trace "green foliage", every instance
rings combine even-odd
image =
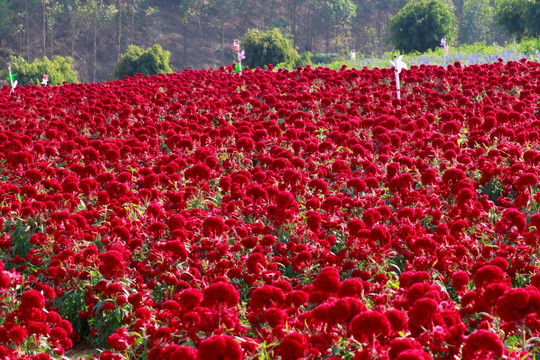
[[[284,36],[278,28],[273,28],[267,31],[260,31],[255,29],[249,30],[241,41],[241,46],[245,51],[246,58],[243,63],[249,67],[254,68],[258,66],[263,67],[269,64],[278,65],[282,65],[286,67],[291,67],[295,65],[300,58],[298,52],[294,49],[292,41]]]
[[[301,66],[305,67],[307,65],[311,65],[312,63],[311,59],[313,55],[311,52],[307,51],[307,52],[302,53],[299,59],[296,64],[296,66]]]
[[[162,49],[162,47],[158,44],[156,44],[145,50],[133,45],[130,45],[127,51],[116,64],[113,76],[117,79],[123,78],[126,76],[134,76],[141,72],[144,75],[153,75],[161,73],[168,73],[172,72],[169,62],[171,53]]]
[[[17,80],[19,85],[25,85],[32,84],[39,85],[41,82],[44,74],[47,74],[49,79],[49,84],[54,85],[64,83],[77,83],[79,82],[76,71],[72,69],[73,59],[69,57],[63,57],[58,55],[50,59],[46,56],[40,59],[36,59],[32,63],[28,63],[23,57],[17,56],[11,56],[10,61],[12,68],[12,73],[16,75],[15,79]],[[8,71],[3,71],[6,76]]]
[[[8,0],[0,0],[0,43],[6,42],[8,39],[10,34],[14,28],[14,15],[9,7]]]
[[[463,18],[460,24],[459,36],[462,43],[473,44],[471,43],[486,41],[484,42],[489,42],[490,29],[492,28],[494,20],[494,9],[490,4],[490,0],[465,0],[463,7]]]
[[[311,61],[316,64],[326,64],[334,62],[339,60],[340,56],[339,54],[335,53],[314,53],[312,57],[311,56]]]
[[[478,42],[471,44],[465,44],[458,47],[451,46],[448,54],[444,54],[443,48],[439,46],[434,50],[429,50],[423,53],[414,52],[407,54],[403,57],[403,61],[409,66],[426,64],[446,66],[457,61],[464,65],[495,62],[498,58],[502,58],[506,61],[512,60],[516,61],[523,58],[527,58],[532,61],[540,61],[540,37],[533,39],[529,39],[518,43],[512,42],[504,46],[496,45],[488,45],[484,42]],[[344,57],[326,62],[313,60],[319,58],[314,55],[312,58],[313,63],[322,66],[326,66],[333,69],[338,70],[344,65],[350,68],[362,68],[365,66],[369,68],[386,68],[391,66],[389,61],[396,54],[392,52],[386,52],[380,56],[365,57],[361,54],[357,54],[357,60],[354,62]]]
[[[518,39],[522,39],[539,36],[540,34],[540,3],[535,0],[500,0],[495,15],[495,22],[504,28],[508,34]]]
[[[350,29],[350,25],[356,15],[356,6],[352,0],[314,0],[313,4],[315,12],[314,21],[316,28],[326,32],[326,39],[332,36],[338,39],[343,36],[347,37],[347,33]]]
[[[398,50],[407,53],[414,51],[418,51],[423,52],[429,49],[434,49],[440,45],[440,40],[445,37],[449,43],[455,38],[453,29],[455,18],[450,7],[438,0],[412,0],[391,19],[390,29],[391,33],[390,40]]]
[[[518,51],[519,51],[527,55],[532,55],[540,52],[540,37],[539,37],[535,39],[530,39],[522,41],[518,46]]]

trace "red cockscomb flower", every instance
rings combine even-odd
[[[336,268],[330,267],[325,267],[315,279],[313,283],[314,286],[330,293],[337,293],[341,285],[339,272]]]
[[[222,304],[228,307],[233,307],[237,305],[239,301],[239,295],[238,291],[232,284],[225,282],[220,281],[209,285],[204,291],[203,296],[203,304],[210,307]]]
[[[281,341],[279,345],[279,352],[283,360],[297,360],[301,358],[304,354],[306,349],[306,342],[304,337],[302,334],[295,332],[286,335]]]
[[[364,311],[353,318],[350,326],[352,335],[359,341],[367,341],[371,343],[374,337],[379,335],[386,336],[390,334],[391,329],[391,325],[387,318],[382,313],[375,311]]]
[[[114,278],[122,275],[125,269],[124,261],[122,253],[116,250],[111,250],[107,252],[100,254],[100,258],[101,262],[99,266],[99,270],[101,274],[105,277],[110,278]]]
[[[197,360],[241,360],[243,357],[243,353],[239,344],[232,336],[226,335],[214,335],[202,341],[199,346],[197,356]]]
[[[494,359],[499,358],[503,355],[504,347],[501,341],[497,335],[491,331],[482,329],[471,334],[466,341],[462,351],[464,360],[481,359]]]

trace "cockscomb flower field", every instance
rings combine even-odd
[[[394,69],[302,68],[295,70],[246,70],[236,75],[227,67],[127,79],[104,83],[17,87],[11,95],[8,85],[0,90],[0,249],[0,359],[66,359],[71,348],[82,341],[94,347],[96,359],[204,360],[273,359],[427,360],[432,359],[533,359],[540,350],[540,63],[526,60],[503,62],[489,64],[436,66],[424,65],[401,71],[401,99],[396,99]]]

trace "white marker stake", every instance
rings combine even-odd
[[[8,63],[9,76],[10,82],[10,87],[13,87],[13,82],[12,78],[11,65],[12,64]]]
[[[399,100],[400,98],[400,84],[399,73],[397,70],[395,73],[396,81],[397,97]]]
[[[10,85],[11,89],[10,92],[10,96],[14,91],[18,83],[18,80],[13,81],[13,78],[11,68],[11,63],[8,63],[9,77],[10,81]]]
[[[396,82],[397,98],[400,99],[400,86],[399,73],[400,73],[402,69],[407,69],[407,65],[401,60],[403,56],[404,55],[400,55],[399,57],[394,56],[394,61],[390,61],[394,67],[395,69]]]

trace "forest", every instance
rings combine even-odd
[[[20,56],[29,61],[46,56],[50,58],[56,55],[71,57],[80,81],[87,82],[111,80],[114,65],[126,51],[129,45],[147,47],[158,44],[172,53],[171,66],[175,69],[217,67],[235,62],[231,48],[233,39],[241,38],[250,29],[278,28],[291,39],[299,53],[308,51],[315,54],[345,54],[353,49],[360,55],[376,55],[393,49],[389,30],[391,19],[407,4],[406,0],[222,0],[0,0],[0,61],[3,68],[11,55]],[[452,45],[480,42],[501,44],[510,41],[517,34],[495,21],[503,6],[519,6],[528,0],[437,0],[450,8],[454,16]],[[507,22],[520,22],[519,15],[514,14],[518,18],[506,18]],[[540,5],[531,1],[536,12]]]

